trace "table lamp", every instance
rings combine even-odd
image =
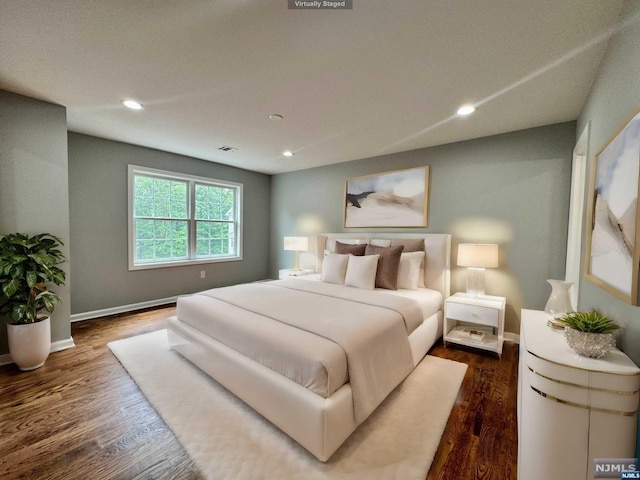
[[[294,251],[294,271],[300,271],[298,263],[298,252],[308,250],[308,237],[286,236],[284,238],[284,251]]]
[[[467,277],[466,281],[467,289],[467,294],[476,297],[485,295],[485,268],[493,268],[498,267],[498,244],[468,244],[464,243],[458,245],[457,265],[467,267]]]

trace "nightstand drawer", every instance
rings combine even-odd
[[[446,303],[446,314],[447,318],[460,321],[482,324],[498,328],[500,311],[497,309],[478,306],[451,302],[450,301]]]

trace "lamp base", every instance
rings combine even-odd
[[[467,279],[466,283],[467,289],[467,294],[471,296],[477,297],[485,295],[485,268],[471,267],[467,267]]]

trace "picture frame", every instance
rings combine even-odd
[[[374,174],[348,179],[345,183],[344,216],[344,228],[387,227],[427,227],[429,183],[429,166],[422,166],[413,168]]]
[[[640,194],[640,110],[626,121],[623,125],[604,145],[596,155],[593,166],[590,204],[589,209],[591,220],[587,237],[587,250],[585,276],[588,280],[629,304],[638,305],[638,288],[640,257],[640,223],[638,219],[638,198]]]

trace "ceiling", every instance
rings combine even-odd
[[[2,0],[0,6],[0,88],[66,106],[69,130],[273,174],[448,143],[576,119],[580,113],[621,10],[623,0],[353,0],[353,10],[289,10],[285,0]],[[143,111],[126,110],[119,102],[132,97],[146,105]],[[478,107],[470,117],[455,117],[456,108],[467,102]],[[219,152],[221,145],[237,147],[237,152]],[[285,117],[280,122],[268,119],[273,112]],[[286,149],[296,152],[292,159],[281,156]]]

